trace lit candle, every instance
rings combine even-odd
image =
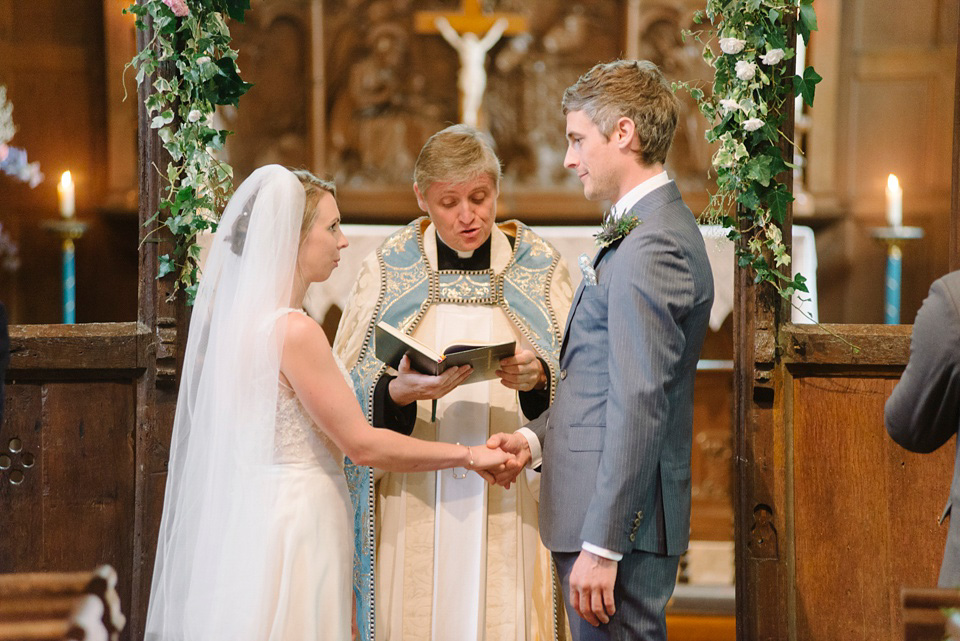
[[[75,188],[70,171],[64,171],[57,189],[58,189],[60,213],[63,218],[70,218],[74,216],[75,210]]]
[[[902,190],[896,175],[890,174],[888,178],[886,190],[886,199],[887,205],[886,214],[888,225],[892,227],[900,227],[902,224]]]

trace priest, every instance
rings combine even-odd
[[[414,190],[420,209],[427,213],[390,236],[363,263],[340,323],[334,348],[351,373],[361,403],[372,423],[424,438],[482,446],[491,434],[514,429],[543,412],[551,401],[559,372],[557,363],[564,317],[572,295],[567,267],[556,250],[525,225],[515,220],[495,224],[501,165],[486,137],[467,125],[454,125],[430,137],[416,161]],[[389,474],[347,464],[347,477],[355,503],[358,533],[356,579],[359,638],[368,641],[429,641],[443,639],[505,641],[564,638],[564,617],[549,558],[537,535],[538,473],[533,472],[508,490],[458,470],[410,474]],[[451,369],[436,378],[413,371],[405,357],[395,372],[375,357],[374,326],[382,320],[440,351],[450,344],[466,341],[489,343],[517,340],[516,354],[501,361],[496,380],[464,384],[470,369]]]

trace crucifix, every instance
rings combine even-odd
[[[496,13],[483,13],[482,0],[462,0],[460,13],[446,13],[439,11],[418,11],[415,15],[415,31],[422,34],[440,34],[457,51],[460,61],[458,80],[460,116],[462,123],[477,127],[480,119],[480,109],[486,85],[486,53],[505,35],[512,35],[527,32],[527,19],[520,14]]]

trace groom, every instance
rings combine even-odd
[[[572,303],[560,356],[560,378],[553,407],[518,432],[492,436],[487,445],[515,452],[521,465],[542,465],[540,531],[543,542],[552,553],[561,581],[574,640],[613,639],[666,639],[665,606],[673,591],[680,555],[686,550],[689,537],[693,385],[694,377],[713,299],[712,276],[703,240],[695,219],[663,167],[678,119],[679,103],[656,66],[648,61],[620,61],[597,65],[566,90],[563,99],[568,147],[564,165],[578,174],[588,199],[616,202],[597,243],[605,242],[591,264],[583,264],[584,280]],[[518,468],[492,479],[509,486]]]

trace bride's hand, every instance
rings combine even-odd
[[[477,473],[486,480],[490,481],[493,477],[490,473],[496,474],[504,470],[507,462],[515,459],[515,456],[500,449],[492,449],[480,445],[469,448],[473,464],[468,467]]]

